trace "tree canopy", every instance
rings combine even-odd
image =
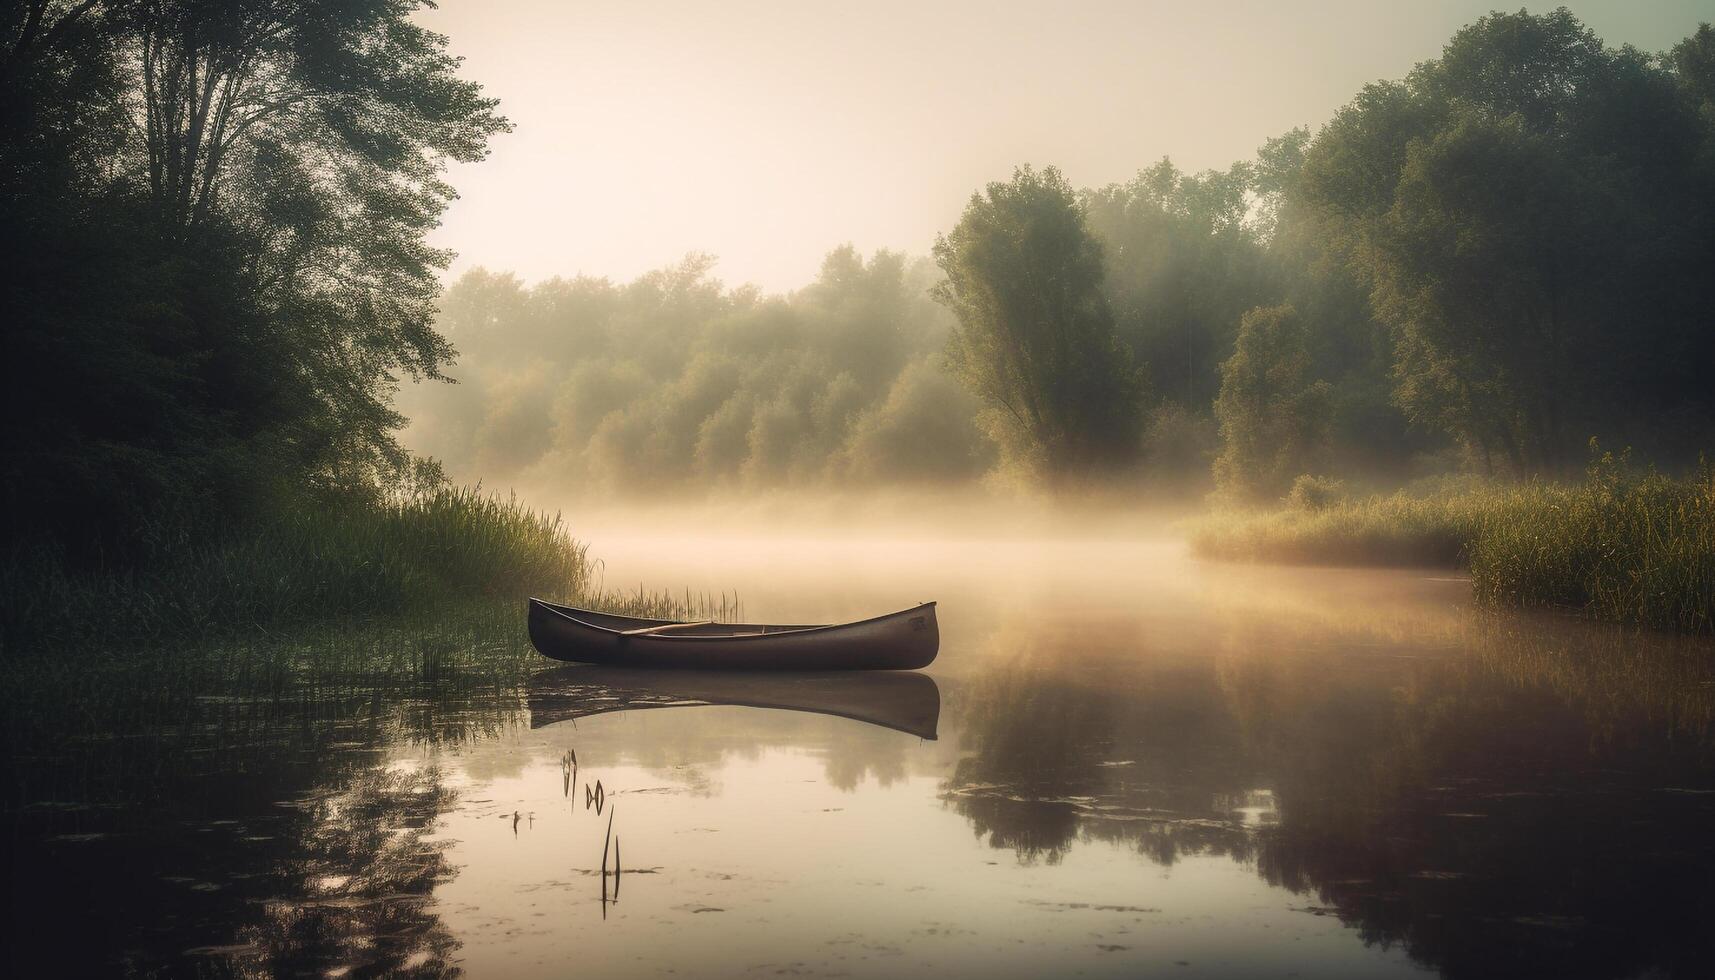
[[[3,197],[3,259],[18,288],[6,290],[8,421],[4,483],[9,511],[42,525],[112,536],[160,509],[236,508],[259,494],[309,487],[365,489],[407,473],[410,459],[393,438],[403,419],[389,404],[399,376],[437,377],[454,352],[433,326],[439,272],[449,257],[424,241],[454,193],[441,177],[447,160],[477,160],[506,122],[474,83],[459,78],[445,39],[413,23],[414,0],[203,1],[195,0],[38,1],[10,5],[0,19],[6,42],[0,54],[0,163],[10,176]]]
[[[1456,33],[1440,58],[1420,65],[1402,82],[1370,85],[1315,137],[1294,188],[1304,218],[1367,289],[1374,313],[1392,331],[1394,396],[1414,423],[1456,438],[1484,461],[1520,473],[1552,471],[1577,462],[1592,434],[1683,455],[1676,441],[1705,435],[1714,404],[1706,377],[1713,349],[1708,323],[1715,284],[1705,271],[1715,265],[1709,118],[1699,102],[1704,29],[1665,59],[1607,46],[1563,8],[1545,15],[1495,13]]]
[[[1216,395],[1221,360],[1231,351],[1240,316],[1253,306],[1277,300],[1280,286],[1251,213],[1250,196],[1257,169],[1245,161],[1224,170],[1189,175],[1165,159],[1139,172],[1133,180],[1080,194],[1090,230],[1104,248],[1104,290],[1115,318],[1115,330],[1146,366],[1152,391],[1188,409],[1206,412]]]
[[[1118,338],[1103,286],[1102,248],[1087,227],[1085,211],[1058,170],[1023,167],[1007,183],[991,183],[984,194],[973,195],[958,225],[935,243],[934,255],[946,278],[935,290],[936,296],[959,320],[948,347],[952,368],[990,409],[1004,446],[1059,477],[1130,463],[1137,455],[1143,386],[1129,350]]]

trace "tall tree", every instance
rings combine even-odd
[[[1290,306],[1256,308],[1243,316],[1233,354],[1221,365],[1222,385],[1214,406],[1223,445],[1214,465],[1217,485],[1226,494],[1243,499],[1278,498],[1287,491],[1296,476],[1314,471],[1324,462],[1332,388],[1325,380],[1314,380],[1305,324]]]
[[[507,127],[476,84],[456,77],[458,61],[446,52],[446,39],[410,21],[417,0],[143,0],[122,11],[141,89],[142,143],[150,196],[162,234],[172,240],[194,239],[209,225],[224,226],[246,246],[242,259],[260,306],[286,336],[281,348],[293,358],[289,369],[316,393],[333,467],[395,466],[400,458],[389,435],[403,420],[388,407],[389,378],[398,373],[437,378],[453,349],[432,327],[439,270],[451,256],[424,241],[455,192],[440,176],[446,160],[471,162],[484,156],[489,136]]]
[[[1253,168],[1253,223],[1282,286],[1282,298],[1303,319],[1314,376],[1328,380],[1332,387],[1328,437],[1329,464],[1384,478],[1402,476],[1414,454],[1439,447],[1445,437],[1411,425],[1395,402],[1392,391],[1393,339],[1387,326],[1376,317],[1364,277],[1354,274],[1355,242],[1347,229],[1306,204],[1304,191],[1306,155],[1312,139],[1308,128],[1297,128],[1260,146]]]
[[[1196,413],[1207,413],[1219,385],[1219,363],[1231,349],[1240,315],[1252,306],[1277,301],[1279,288],[1249,217],[1247,195],[1253,180],[1253,166],[1241,162],[1226,170],[1187,175],[1166,159],[1138,173],[1132,181],[1086,192],[1081,196],[1090,229],[1103,245],[1106,294],[1115,313],[1116,331],[1148,366],[1152,390]]]
[[[1707,312],[1715,293],[1703,272],[1713,260],[1707,116],[1698,115],[1695,82],[1633,49],[1609,49],[1563,8],[1547,15],[1493,14],[1458,32],[1439,58],[1416,68],[1404,82],[1370,85],[1319,134],[1307,153],[1297,191],[1314,224],[1370,289],[1374,310],[1393,331],[1396,401],[1416,423],[1452,434],[1484,460],[1502,462],[1516,472],[1548,472],[1574,463],[1592,434],[1672,451],[1676,435],[1693,440],[1706,433],[1715,404],[1703,374],[1710,351]],[[1699,62],[1694,38],[1677,62],[1693,75]],[[1667,415],[1690,420],[1677,427],[1658,424]]]
[[[957,315],[958,325],[949,344],[949,362],[973,392],[992,409],[1012,452],[1060,478],[1131,463],[1138,453],[1143,384],[1129,349],[1116,337],[1113,317],[1102,289],[1102,248],[1088,230],[1084,209],[1058,169],[1022,167],[1009,182],[989,184],[985,193],[973,195],[955,229],[938,239],[933,254],[946,277],[934,295]]]
[[[449,257],[425,241],[454,192],[441,177],[447,160],[477,160],[505,122],[475,84],[459,78],[445,39],[412,23],[416,0],[42,0],[7,6],[0,59],[0,154],[12,179],[2,197],[5,259],[21,285],[0,301],[9,328],[7,449],[3,482],[11,511],[58,513],[79,527],[78,512],[114,515],[127,507],[238,505],[246,486],[363,488],[403,471],[408,459],[392,436],[403,420],[389,405],[399,376],[438,377],[453,348],[432,328],[438,271]]]

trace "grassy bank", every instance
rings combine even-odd
[[[1655,474],[1635,475],[1608,458],[1583,483],[1498,486],[1419,497],[1402,493],[1268,511],[1220,513],[1195,523],[1189,533],[1194,554],[1217,559],[1329,565],[1418,565],[1468,568],[1477,598],[1502,607],[1579,607],[1600,618],[1635,625],[1705,634],[1715,632],[1715,479],[1707,468],[1694,478],[1678,480]]]
[[[0,623],[5,649],[70,642],[152,642],[335,621],[380,619],[432,608],[535,595],[591,599],[591,563],[558,516],[532,511],[516,501],[466,489],[444,488],[380,501],[349,501],[297,507],[242,526],[211,533],[191,527],[156,528],[143,559],[126,567],[70,571],[51,552],[26,551],[9,555],[0,576]],[[663,612],[683,604],[666,596],[596,596],[604,605]]]

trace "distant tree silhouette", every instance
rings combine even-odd
[[[984,194],[973,195],[958,225],[936,242],[934,254],[946,278],[934,293],[959,319],[948,349],[952,367],[992,411],[1015,453],[1059,477],[1115,468],[1135,460],[1139,445],[1143,384],[1128,348],[1115,335],[1113,318],[1103,291],[1102,249],[1088,229],[1083,208],[1058,170],[1023,167],[1006,183],[991,183]]]

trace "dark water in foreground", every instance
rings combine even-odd
[[[42,706],[10,759],[7,950],[16,976],[46,966],[167,975],[866,976],[1513,976],[1707,976],[1715,917],[1715,648],[1557,619],[1490,615],[1467,609],[1465,584],[1412,573],[1219,569],[1184,560],[1172,545],[1126,542],[726,541],[686,548],[642,537],[598,542],[611,577],[739,589],[751,619],[843,618],[940,598],[943,657],[928,674],[764,685],[744,699],[782,707],[674,706],[732,696],[689,679],[554,669],[517,655],[513,616],[442,635],[325,638],[356,653],[261,669],[238,657],[213,676],[137,678],[60,709]],[[386,681],[354,665],[377,655],[394,661]]]

